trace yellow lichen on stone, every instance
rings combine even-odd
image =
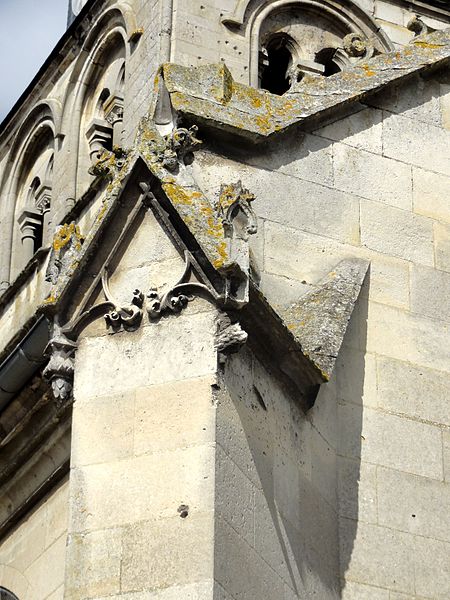
[[[80,250],[83,239],[78,226],[77,227],[73,221],[72,223],[63,225],[58,228],[53,239],[52,245],[54,250],[57,251],[61,250],[64,247],[74,238],[75,244],[75,249]]]
[[[420,48],[433,49],[437,49],[443,47],[443,45],[441,44],[437,44],[425,42],[426,41],[416,40],[418,41],[413,41],[414,45],[420,47]]]

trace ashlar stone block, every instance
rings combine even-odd
[[[438,223],[434,223],[433,227],[434,237],[434,249],[436,268],[449,272],[450,272],[450,225]]]
[[[117,528],[100,530],[84,534],[69,534],[68,543],[66,569],[65,600],[85,600],[104,595],[111,595],[120,591],[120,584],[122,549],[122,530]]]
[[[450,171],[450,140],[448,131],[425,122],[412,119],[397,115],[385,113],[383,123],[383,152],[385,156],[429,170],[447,175]]]
[[[390,528],[450,542],[450,522],[442,516],[450,513],[450,484],[412,475],[389,469],[379,467],[377,474],[377,488],[379,524]]]
[[[443,476],[441,432],[440,428],[423,423],[385,413],[374,409],[366,408],[362,415],[359,407],[351,405],[340,405],[339,410],[339,419],[341,435],[341,444],[338,452],[343,456],[376,464],[441,481]],[[426,453],[427,461],[423,458]]]
[[[367,340],[362,339],[361,344],[366,345],[369,352],[391,357],[398,360],[410,362],[418,365],[446,372],[450,371],[450,349],[449,345],[450,333],[448,325],[443,321],[441,322],[405,312],[370,301],[368,315]]]
[[[450,176],[444,175],[418,168],[413,168],[413,204],[415,213],[430,217],[439,221],[450,222],[450,208],[448,200],[450,196]]]
[[[341,560],[341,572],[346,572],[346,579],[370,586],[374,586],[407,593],[414,594],[414,579],[415,567],[413,554],[414,550],[414,536],[390,529],[360,522],[356,525],[353,520],[341,519],[340,536]]]
[[[193,512],[183,519],[179,515],[164,519],[140,522],[125,528],[123,539],[123,547],[121,589],[123,593],[136,592],[161,592],[166,588],[177,586],[181,587],[186,585],[213,579],[213,568],[214,554],[213,550],[214,528],[213,513]]]
[[[365,150],[377,154],[382,154],[382,111],[377,109],[370,108],[360,104],[356,104],[353,108],[354,112],[350,115],[339,119],[315,132],[318,135],[353,147],[361,150]]]
[[[378,388],[377,393],[379,407],[387,411],[405,415],[410,417],[428,421],[438,424],[449,425],[448,396],[448,374],[409,363],[380,356],[377,359]]]
[[[194,446],[189,448],[164,452],[74,469],[72,473],[74,493],[72,499],[72,531],[81,532],[104,528],[124,525],[152,518],[159,519],[175,516],[180,505],[186,504],[194,511],[205,511],[210,509],[213,504],[214,470],[214,452],[212,447],[202,446]]]
[[[344,144],[336,143],[333,150],[335,184],[338,189],[366,198],[406,210],[410,210],[412,205],[412,179],[410,166],[363,150],[352,148]]]
[[[216,380],[215,376],[208,376],[203,378],[192,379],[137,389],[134,415],[134,455],[137,456],[199,445],[215,443],[215,408],[213,404],[212,387]]]
[[[436,600],[446,600],[450,594],[450,580],[449,576],[450,558],[450,544],[445,542],[419,536],[415,537],[414,550],[415,586],[417,595]]]
[[[189,314],[189,306],[182,315],[163,318],[159,321],[140,328],[136,331],[85,339],[80,344],[76,357],[74,392],[76,400],[121,393],[133,389],[175,380],[180,380],[214,373],[216,369],[216,355],[213,338],[215,331],[215,311],[198,314]],[[83,365],[82,369],[76,366]],[[98,377],[100,371],[102,376]]]
[[[426,265],[433,266],[433,236],[432,221],[424,217],[378,203],[366,200],[361,200],[361,244],[373,250],[396,257]]]

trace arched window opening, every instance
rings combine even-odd
[[[11,592],[5,588],[1,587],[0,588],[0,600],[18,600],[17,596],[16,596]]]
[[[48,234],[52,189],[53,159],[53,152],[51,148],[46,149],[42,147],[33,161],[28,172],[24,177],[22,186],[18,196],[18,206],[19,210],[17,218],[20,232],[20,251],[17,257],[17,267],[20,271],[39,249],[43,246],[47,239]]]
[[[289,41],[287,37],[283,36],[273,36],[265,46],[262,51],[262,59],[260,67],[261,77],[261,88],[277,95],[282,95],[289,90],[290,86],[289,71],[293,63],[293,58],[292,53],[289,47]]]
[[[319,64],[323,65],[324,69],[322,74],[327,77],[337,73],[341,71],[340,67],[334,59],[336,54],[336,48],[325,48],[316,53],[315,57],[315,61]]]

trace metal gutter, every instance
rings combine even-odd
[[[46,361],[44,355],[44,351],[49,339],[49,330],[48,323],[45,317],[41,316],[29,332],[4,361],[0,366],[0,411],[4,408]]]

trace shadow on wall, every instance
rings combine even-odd
[[[363,291],[347,332],[333,381],[322,387],[314,408],[306,415],[247,349],[228,360],[224,376],[226,392],[219,394],[217,413],[217,438],[216,491],[217,495],[215,572],[220,591],[219,597],[233,598],[283,600],[308,599],[335,600],[341,597],[340,578],[348,563],[356,530],[358,508],[359,452],[361,441],[362,407],[367,311],[367,292]],[[350,466],[345,465],[345,479],[341,477],[342,467],[339,456],[338,404],[344,397],[352,406],[351,442],[355,457]],[[339,506],[338,489],[339,481],[344,500],[343,511],[350,520],[346,532],[346,541],[339,561],[339,516],[342,510]]]

